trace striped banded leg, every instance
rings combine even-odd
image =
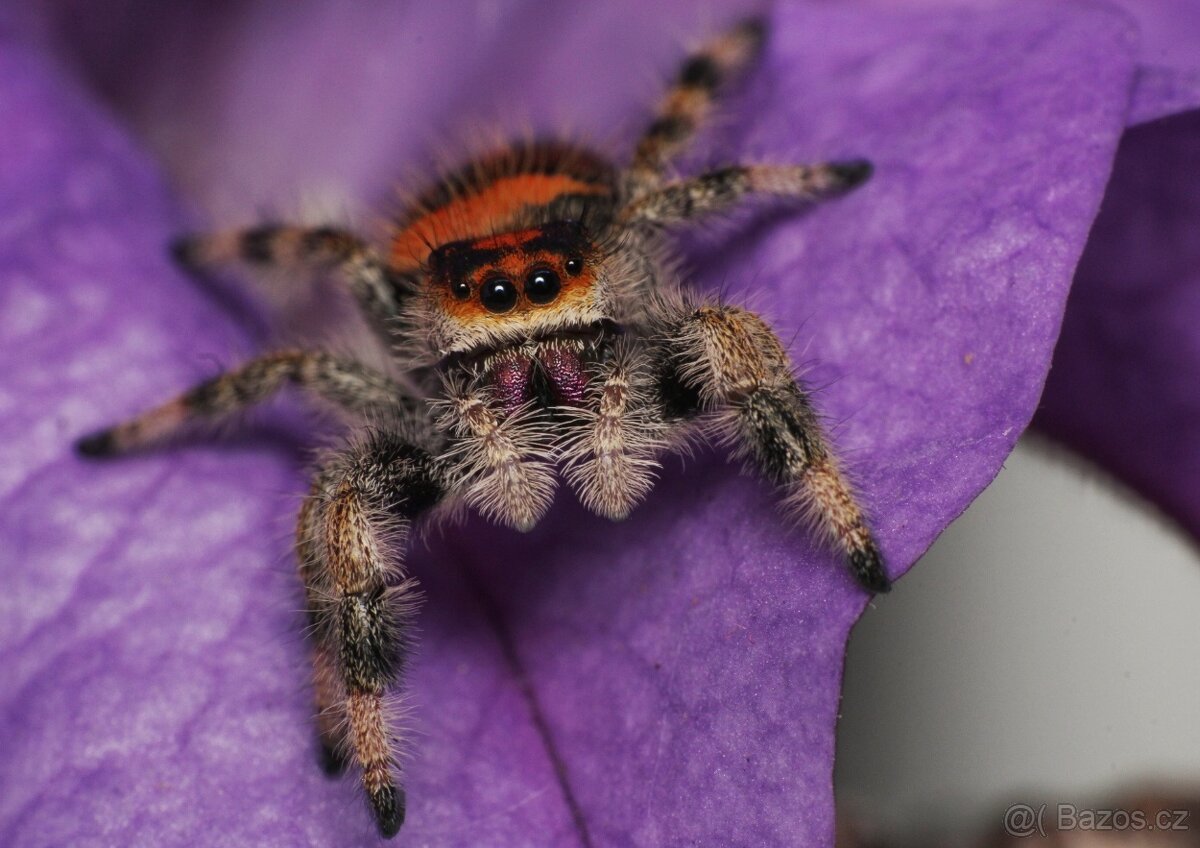
[[[811,166],[734,166],[703,174],[694,178],[666,184],[635,199],[619,213],[618,219],[625,224],[665,225],[689,220],[706,215],[724,212],[754,194],[805,200],[816,200],[844,193],[866,181],[872,173],[872,166],[866,160],[851,160]]]
[[[670,357],[679,383],[696,391],[702,408],[717,412],[719,432],[743,456],[748,457],[763,475],[784,489],[786,506],[810,518],[840,549],[859,583],[875,593],[890,589],[879,549],[864,515],[838,466],[804,390],[793,378],[787,353],[773,332],[757,315],[736,307],[704,306],[679,316],[672,330]]]
[[[313,492],[301,513],[299,554],[308,596],[316,601],[315,652],[318,723],[323,748],[347,754],[357,765],[381,835],[391,838],[399,829],[405,818],[405,795],[396,775],[400,740],[387,708],[387,692],[400,680],[411,649],[411,620],[419,597],[412,579],[402,579],[402,552],[412,520],[438,502],[446,492],[446,480],[438,465],[426,452],[393,433],[378,433],[334,457],[317,476]],[[344,728],[336,723],[344,715]]]
[[[84,437],[77,442],[77,451],[88,456],[111,456],[147,446],[165,440],[196,420],[219,420],[266,399],[289,382],[326,401],[352,412],[388,411],[415,412],[418,405],[390,378],[356,362],[338,359],[320,352],[284,350],[262,356],[201,383],[177,398],[127,421]]]
[[[673,85],[661,103],[656,116],[637,145],[630,168],[633,193],[638,194],[658,184],[663,166],[683,148],[712,110],[718,90],[727,80],[738,75],[759,56],[766,34],[765,20],[754,19],[745,21],[701,47],[686,59]]]
[[[242,264],[259,271],[335,272],[343,279],[371,326],[388,342],[392,341],[392,328],[400,311],[401,283],[374,249],[355,234],[335,228],[265,225],[244,230],[185,236],[173,243],[172,251],[178,261],[187,268],[197,270],[223,265]]]

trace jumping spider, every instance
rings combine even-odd
[[[721,439],[782,490],[786,506],[803,510],[840,550],[863,586],[874,592],[888,589],[879,549],[823,435],[804,388],[793,377],[786,349],[762,319],[739,307],[695,299],[679,290],[666,268],[663,228],[729,211],[751,194],[810,199],[841,193],[867,180],[872,167],[861,159],[813,166],[737,165],[674,181],[663,172],[711,110],[717,90],[756,58],[766,33],[763,23],[749,20],[703,46],[687,59],[625,170],[576,145],[554,142],[519,143],[446,176],[412,203],[396,224],[386,253],[343,229],[273,226],[180,240],[174,252],[192,270],[236,262],[261,270],[328,271],[347,287],[381,341],[393,352],[394,376],[317,351],[272,352],[207,381],[167,404],[79,441],[78,450],[92,457],[118,454],[161,441],[192,421],[224,418],[292,383],[370,423],[320,464],[299,516],[296,545],[312,623],[318,730],[330,762],[357,762],[381,834],[394,836],[405,818],[405,796],[397,781],[394,731],[386,717],[383,700],[405,666],[415,587],[402,568],[404,544],[412,523],[462,503],[520,531],[532,528],[550,506],[560,472],[589,510],[612,519],[623,519],[651,490],[660,457],[697,434]]]

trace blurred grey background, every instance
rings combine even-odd
[[[850,646],[838,739],[836,789],[840,812],[868,833],[884,837],[925,832],[958,837],[998,825],[1001,811],[1012,801],[1089,804],[1131,787],[1153,785],[1200,791],[1200,555],[1192,542],[1145,503],[1090,467],[1037,437],[1025,437],[996,480],[888,596],[878,598],[854,630]]]

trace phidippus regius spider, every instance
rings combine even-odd
[[[405,819],[405,794],[398,784],[395,730],[386,716],[385,699],[405,665],[415,587],[403,571],[404,545],[412,525],[465,505],[517,530],[529,530],[548,511],[560,474],[589,509],[612,520],[624,518],[650,491],[662,456],[701,435],[726,443],[780,489],[786,506],[804,513],[836,545],[863,586],[875,592],[889,588],[878,548],[778,338],[759,316],[735,306],[694,298],[678,289],[666,260],[663,229],[730,211],[750,194],[810,199],[841,193],[863,182],[872,170],[864,160],[815,165],[735,165],[677,181],[663,173],[711,110],[716,92],[760,53],[765,27],[751,20],[710,41],[687,59],[624,170],[573,143],[533,142],[513,145],[446,176],[407,206],[383,251],[344,229],[273,226],[180,240],[175,254],[198,270],[235,262],[259,270],[325,271],[343,282],[391,355],[392,374],[322,352],[282,349],[209,380],[162,406],[78,442],[86,456],[114,455],[159,442],[193,421],[225,418],[290,384],[363,420],[365,426],[321,462],[299,516],[296,547],[311,617],[318,731],[330,761],[357,763],[381,833],[392,837]]]

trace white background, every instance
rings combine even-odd
[[[999,824],[998,813],[1012,801],[1084,803],[1151,782],[1200,791],[1200,553],[1185,536],[1147,505],[1092,468],[1041,441],[1024,440],[997,479],[889,595],[878,599],[856,628],[851,641],[838,739],[837,794],[840,811],[880,833],[948,832],[952,834]]]

